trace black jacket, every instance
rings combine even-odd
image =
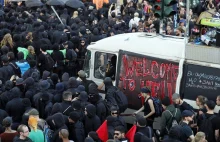
[[[83,142],[85,138],[84,127],[82,122],[80,121],[75,122],[77,123],[72,123],[71,125],[71,123],[67,126],[69,126],[70,140],[73,140],[75,142]]]
[[[9,101],[11,100],[11,92],[7,90],[1,94],[0,97],[0,107],[1,109],[5,109],[6,105],[8,102]]]
[[[14,75],[14,71],[12,67],[9,65],[3,65],[0,69],[0,78],[2,81],[2,83],[4,83],[8,80],[10,80],[11,76]]]
[[[104,122],[106,118],[107,112],[106,111],[106,107],[104,103],[104,101],[101,97],[100,95],[100,98],[98,102],[97,102],[95,106],[96,106],[96,113],[99,118],[100,118],[101,122]]]
[[[29,77],[31,77],[31,76],[33,72],[38,72],[36,73],[40,74],[39,70],[35,67],[34,68],[30,68],[24,73],[22,77],[24,80]]]
[[[65,115],[69,116],[70,112],[74,111],[73,110],[72,106],[72,102],[71,101],[67,101],[63,100],[60,104],[62,108],[62,113]]]
[[[24,113],[24,107],[22,101],[22,99],[18,97],[17,97],[13,99],[6,104],[6,110],[8,114],[8,115],[12,117],[13,122],[21,122],[23,113]]]
[[[57,113],[47,118],[47,122],[51,129],[54,130],[53,138],[53,142],[62,142],[62,139],[59,138],[59,131],[62,129],[66,129],[68,130],[67,126],[65,125],[65,121],[64,117],[62,113]]]
[[[96,131],[99,127],[101,124],[100,118],[96,115],[96,107],[94,105],[90,104],[86,106],[87,116],[86,114],[85,121],[85,135],[87,136],[90,131]]]
[[[6,111],[1,109],[0,110],[0,122],[2,122],[4,118],[6,118],[8,115]]]
[[[51,55],[51,56],[54,61],[56,65],[57,63],[57,66],[63,66],[64,64],[63,59],[64,61],[64,57],[62,52],[58,50],[59,51],[53,51]]]
[[[14,138],[13,142],[34,142],[28,137],[24,140],[20,139],[18,136]]]

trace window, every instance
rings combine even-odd
[[[94,71],[94,77],[100,79],[104,79],[106,75],[106,71],[107,67],[109,67],[110,64],[111,66],[111,60],[113,56],[117,56],[115,54],[100,52],[96,52],[95,55]],[[116,63],[115,64],[116,66]]]
[[[89,50],[87,50],[86,56],[84,64],[84,71],[86,72],[86,76],[88,79],[90,75],[90,71],[91,59],[91,51]]]

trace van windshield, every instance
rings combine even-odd
[[[90,70],[91,60],[90,61],[91,57],[91,52],[92,51],[88,50],[87,51],[85,59],[84,66],[83,68],[86,73],[86,77],[89,78],[90,74]]]

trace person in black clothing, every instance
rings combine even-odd
[[[144,118],[147,119],[147,117],[149,121],[147,122],[150,127],[153,128],[153,123],[155,115],[155,110],[152,98],[151,97],[151,93],[150,89],[149,89],[146,87],[142,88],[141,89],[141,94],[144,98],[145,99],[144,104],[139,110],[134,113],[134,114],[138,114],[140,112],[144,110]]]
[[[43,71],[48,70],[46,71],[50,71],[47,67],[48,65],[46,63],[46,54],[48,54],[46,51],[48,47],[46,45],[42,45],[40,48],[41,53],[38,55],[38,65],[40,72],[41,77],[43,73]]]
[[[104,122],[107,113],[106,112],[106,108],[103,100],[101,96],[99,95],[97,87],[98,87],[95,83],[91,83],[89,86],[89,102],[95,106],[96,106],[96,113],[99,118],[100,118],[101,122]]]
[[[41,89],[39,93],[35,94],[33,97],[33,105],[38,109],[40,117],[42,118],[46,118],[50,113],[52,109],[52,105],[53,106],[51,102],[52,102],[53,98],[53,96],[48,90],[50,86],[50,83],[46,80],[44,80],[39,83],[41,84],[39,84]]]
[[[53,32],[53,35],[51,41],[53,44],[56,43],[61,44],[67,41],[68,38],[66,33],[62,30],[64,30],[64,25],[60,24],[57,26],[57,30]]]
[[[85,138],[84,127],[82,122],[80,121],[78,120],[80,120],[80,116],[78,112],[71,112],[68,118],[69,122],[69,126],[68,124],[70,135],[70,140],[73,140],[75,142],[83,142]]]
[[[75,77],[70,77],[68,83],[68,87],[70,88],[66,91],[70,91],[72,94],[74,99],[76,97],[77,93],[78,82]]]
[[[146,136],[141,134],[142,133],[136,133],[134,136],[134,142],[154,142]]]
[[[181,140],[184,142],[188,142],[188,139],[190,139],[190,141],[193,141],[194,137],[193,131],[192,130],[188,124],[192,121],[193,121],[194,114],[189,110],[184,110],[182,113],[182,122],[180,123],[181,129]]]
[[[1,109],[5,109],[5,107],[8,101],[10,101],[12,99],[12,95],[10,90],[13,88],[13,82],[9,80],[5,82],[5,90],[0,96],[0,107]]]
[[[63,93],[62,97],[63,95],[63,100],[60,104],[62,107],[62,113],[65,115],[69,116],[70,112],[74,111],[73,110],[72,105],[72,93],[68,91],[63,92]]]
[[[139,116],[138,118],[137,116],[137,128],[136,133],[140,133],[148,137],[148,138],[153,140],[154,141],[155,141],[154,134],[154,132],[152,128],[148,126],[147,127],[147,122],[145,118],[143,116]]]
[[[12,67],[13,66],[7,65],[9,64],[9,60],[8,60],[7,56],[4,56],[2,59],[3,66],[0,68],[0,78],[2,81],[2,83],[4,83],[8,80],[10,80],[11,76],[14,75],[14,71]]]
[[[28,78],[24,80],[22,84],[25,86],[25,98],[27,98],[31,100],[31,103],[33,103],[32,100],[33,100],[33,96],[37,93],[37,90],[34,85],[34,79],[32,77],[28,77]]]
[[[65,73],[63,73],[61,80],[64,85],[64,89],[67,90],[68,89],[68,85],[69,75],[66,71]]]
[[[24,46],[21,40],[22,40],[22,39],[21,35],[17,34],[14,34],[13,39],[14,43],[13,50],[13,52],[16,56],[18,52],[17,49],[19,47],[24,47]]]
[[[68,73],[69,73],[70,76],[76,76],[76,64],[77,54],[76,54],[74,46],[72,42],[70,41],[68,41],[63,44],[63,45],[66,50],[66,56],[65,63],[66,67],[65,71]]]
[[[77,112],[80,116],[79,120],[82,122],[83,122],[85,118],[84,109],[86,108],[82,108],[79,100],[77,100],[73,99],[72,104],[73,111],[71,112]]]
[[[21,71],[17,64],[15,62],[15,54],[12,52],[8,52],[7,56],[9,61],[9,65],[12,66],[13,69],[16,76],[21,77]]]
[[[121,115],[120,117],[120,113],[119,108],[117,105],[112,105],[114,106],[111,106],[110,110],[111,112],[110,113],[112,117],[116,118],[117,123],[116,121],[117,125],[120,125],[124,127],[126,132],[127,128],[127,126],[125,122],[125,121]]]
[[[115,140],[119,140],[121,142],[128,142],[128,139],[125,138],[125,130],[123,126],[117,126],[114,131],[114,138]]]
[[[75,49],[75,50],[77,54],[78,67],[77,70],[78,71],[83,69],[84,61],[87,51],[87,46],[86,39],[82,38],[80,41],[81,44],[80,44],[78,48]]]
[[[176,108],[177,106],[180,110],[182,113],[184,110],[188,110],[193,111],[193,107],[191,106],[180,98],[180,95],[176,93],[175,92],[172,96],[173,103],[174,103]]]
[[[46,120],[51,129],[54,131],[53,136],[53,142],[62,142],[62,140],[59,136],[59,132],[61,129],[65,129],[68,130],[68,128],[65,123],[64,115],[61,113],[57,113],[47,118],[47,120]]]
[[[199,131],[203,131],[204,132],[204,130],[203,130],[204,128],[202,128],[203,122],[204,121],[207,119],[209,119],[211,121],[212,127],[212,131],[213,133],[211,137],[209,134],[207,138],[206,138],[208,142],[217,142],[219,138],[219,132],[220,126],[219,121],[220,121],[219,117],[217,117],[214,113],[215,104],[214,101],[210,100],[208,100],[205,104],[205,106],[207,110],[207,112],[199,116],[201,120],[202,120],[201,125],[197,126],[199,127]],[[210,128],[205,128],[205,129],[209,129]],[[212,120],[211,118],[212,116]]]
[[[61,103],[62,101],[62,96],[64,90],[65,90],[64,86],[65,87],[63,83],[60,82],[56,84],[55,91],[56,91],[54,96],[53,99],[53,103],[57,103],[55,102]]]
[[[40,73],[36,66],[36,61],[34,60],[30,60],[29,62],[30,68],[24,73],[22,77],[24,80],[28,78],[29,77],[31,77],[32,73],[35,72],[39,74],[40,76]]]
[[[162,141],[163,142],[181,142],[181,126],[177,126],[179,125],[172,127],[169,132],[168,138]]]
[[[106,71],[106,77],[110,77],[112,80],[115,80],[116,66],[117,56],[115,55],[111,57],[111,61],[108,63]]]
[[[54,72],[58,74],[58,75],[60,79],[63,73],[64,67],[64,57],[62,52],[60,51],[59,50],[59,45],[55,43],[52,47],[53,51],[51,55],[51,56],[55,63],[54,68]]]
[[[11,93],[12,91],[12,100],[11,100],[6,104],[6,108],[5,109],[8,114],[8,115],[12,117],[13,123],[12,127],[14,130],[17,129],[18,126],[22,119],[22,116],[24,112],[24,107],[22,101],[22,99],[20,97],[21,93],[19,89],[17,87],[13,87],[15,88],[12,88]]]
[[[86,114],[85,121],[85,135],[87,136],[90,131],[96,131],[99,127],[101,124],[100,118],[96,115],[96,107],[94,105],[90,104],[86,106],[85,111],[85,116]]]
[[[2,46],[1,51],[1,59],[0,57],[1,61],[2,61],[3,57],[7,57],[7,53],[9,52],[9,48],[6,46]],[[0,64],[2,67],[2,62]]]
[[[89,104],[90,104],[88,101],[88,96],[87,92],[84,91],[80,92],[80,93],[78,97],[79,102],[80,100],[81,108],[83,109]]]
[[[197,126],[201,125],[201,121],[202,121],[199,116],[207,112],[205,105],[205,104],[207,100],[207,98],[201,95],[200,95],[198,96],[197,96],[196,100],[196,104],[199,108],[197,111],[196,120],[197,124],[192,124],[191,123],[191,127],[193,125],[194,127],[194,133],[198,132],[197,131]]]

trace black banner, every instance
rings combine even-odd
[[[178,75],[178,63],[166,60],[150,57],[138,54],[125,51],[120,51],[119,54],[119,58],[117,72],[116,81],[117,79],[116,85],[122,90],[124,90],[124,93],[127,95],[129,103],[129,108],[138,109],[142,106],[142,103],[140,97],[140,88],[147,86],[151,88],[151,92],[152,96],[156,96],[160,98],[167,96],[171,97],[172,95],[175,91],[176,84],[176,80]]]
[[[183,90],[181,91],[186,99],[195,100],[197,100],[196,99],[198,95],[202,95],[214,101],[216,100],[217,95],[219,95],[220,91],[220,70],[216,68],[202,66],[196,65],[188,64],[185,66],[184,73],[184,77],[183,75],[184,80],[183,85]]]

